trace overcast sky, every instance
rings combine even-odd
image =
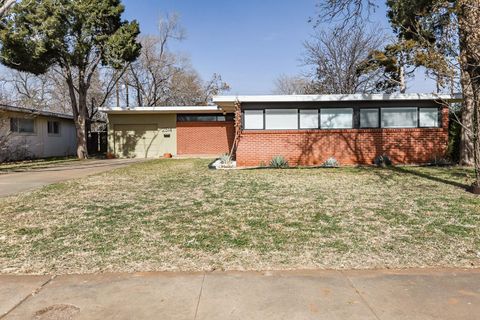
[[[187,37],[183,42],[173,44],[171,49],[189,55],[193,66],[205,80],[215,73],[219,73],[231,86],[231,94],[268,94],[272,92],[275,80],[280,74],[295,75],[302,71],[300,59],[303,49],[302,43],[314,32],[313,26],[308,23],[309,18],[315,15],[315,0],[201,0],[123,0],[126,7],[125,18],[138,20],[143,34],[156,34],[158,19],[162,14],[175,12],[180,15],[182,24],[187,32]],[[420,72],[409,85],[409,92],[430,92],[434,90],[433,83]],[[377,9],[370,19],[377,27],[390,30],[382,1],[382,5]]]

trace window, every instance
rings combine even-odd
[[[216,122],[233,121],[234,119],[233,114],[221,115],[223,114],[178,114],[177,117],[177,121],[180,122]]]
[[[439,125],[439,118],[438,109],[436,108],[420,108],[419,113],[419,123],[420,127],[438,127]]]
[[[265,109],[265,129],[298,129],[298,109]]]
[[[330,108],[328,109],[321,109],[321,129],[337,129],[353,128],[353,108]]]
[[[245,110],[244,113],[244,129],[251,130],[260,129],[264,129],[264,114],[263,110]]]
[[[49,134],[58,135],[60,134],[60,122],[56,121],[48,121],[47,128],[48,135]]]
[[[318,110],[314,109],[307,109],[305,110],[300,110],[300,128],[303,129],[318,129],[319,125],[319,114]]]
[[[417,108],[413,108],[409,107],[409,108],[381,108],[382,116],[382,128],[413,128],[417,127]]]
[[[34,119],[13,118],[11,118],[10,121],[10,130],[11,132],[22,133],[35,133],[35,125]]]
[[[379,126],[379,109],[360,109],[360,128],[378,128]]]

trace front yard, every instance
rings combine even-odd
[[[224,269],[244,270],[338,268],[480,267],[480,197],[465,192],[462,186],[470,184],[473,171],[463,169],[398,167],[389,169],[365,168],[214,171],[207,169],[208,160],[159,160],[139,164],[79,180],[53,185],[34,192],[0,200],[0,273],[85,273],[105,271],[201,270]]]

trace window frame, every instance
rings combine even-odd
[[[10,117],[10,125],[9,132],[12,133],[20,135],[36,135],[37,133],[37,129],[36,127],[37,123],[35,118],[28,118],[14,117]],[[33,125],[33,131],[28,131],[24,132],[20,131],[20,121],[23,121],[21,120],[28,121],[32,121]],[[12,122],[15,121],[16,121],[16,130],[12,130]]]
[[[311,109],[305,108],[301,108],[303,109],[297,109],[298,111],[298,126],[299,130],[319,130],[320,128],[320,120],[321,122],[320,115],[320,109],[316,108],[309,108]],[[301,115],[302,111],[316,111],[317,113],[317,126],[313,128],[310,128],[302,127],[301,122]]]
[[[381,107],[380,110],[380,128],[383,129],[412,129],[419,128],[419,107]],[[385,127],[384,124],[384,110],[391,110],[393,109],[415,109],[416,111],[416,117],[415,126],[403,126]]]
[[[432,106],[404,106],[376,106],[368,107],[370,106],[332,107],[316,107],[316,108],[300,107],[295,108],[291,107],[284,108],[274,107],[243,109],[242,112],[242,130],[252,131],[259,130],[267,131],[286,130],[294,131],[303,130],[360,130],[377,129],[381,130],[396,129],[415,129],[442,128],[442,115],[440,107]],[[291,110],[297,110],[297,116],[298,124],[296,129],[266,129],[266,116],[267,110],[282,110],[280,109]],[[416,118],[415,126],[404,126],[384,127],[384,112],[393,109],[406,109],[411,111],[416,110],[415,114]],[[329,128],[322,126],[322,113],[332,110],[342,109],[347,110],[351,110],[352,118],[351,126],[347,128]],[[245,111],[255,111],[262,112],[263,122],[263,128],[249,129],[245,128]],[[420,113],[422,109],[436,109],[438,114],[438,126],[420,126]],[[377,127],[361,127],[361,116],[362,110],[377,110],[378,120]],[[318,115],[318,126],[315,128],[307,128],[302,126],[301,119],[301,115],[302,111],[316,111]]]
[[[357,129],[359,128],[355,128],[355,109],[352,105],[352,107],[334,107],[320,108],[319,115],[319,129],[322,130],[348,130]],[[340,109],[347,110],[347,109],[352,111],[351,126],[347,128],[344,127],[340,128],[324,128],[322,125],[322,111],[325,110],[337,110]]]
[[[206,113],[202,114],[188,113],[181,113],[177,114],[176,122],[196,122],[200,123],[205,122],[230,122],[234,121],[234,115],[232,114],[226,114],[210,113],[212,114]],[[213,120],[202,120],[201,117],[206,117],[208,116],[216,118]],[[188,117],[192,117],[189,120]],[[196,119],[194,118],[197,117]]]
[[[60,136],[61,134],[61,122],[57,120],[47,120],[47,134],[50,136]],[[50,127],[50,123],[52,123],[54,129],[54,124],[57,123],[58,132],[57,133],[53,132],[49,132]],[[54,131],[56,130],[52,130]]]
[[[300,124],[299,109],[297,108],[265,108],[264,111],[263,115],[264,119],[264,130],[275,131],[282,130],[280,131],[291,130],[296,130],[296,131],[300,130]],[[296,128],[267,128],[267,120],[268,110],[273,110],[277,111],[282,110],[287,110],[291,111],[295,110],[296,122],[295,120],[296,126]],[[292,112],[290,115],[293,117],[294,113]]]
[[[377,107],[368,107],[364,108],[359,108],[358,115],[359,118],[358,123],[358,129],[382,129],[381,112],[381,108]],[[376,110],[378,118],[377,119],[377,126],[375,127],[362,127],[361,122],[362,118],[361,116],[362,114],[362,110]]]
[[[441,110],[437,107],[438,108],[432,107],[418,107],[418,128],[441,128],[442,122],[441,114]],[[436,109],[437,115],[437,125],[435,126],[423,126],[421,125],[420,114],[422,109]]]
[[[246,110],[242,110],[242,130],[252,131],[259,130],[266,130],[265,127],[265,110],[267,109],[244,109]],[[261,129],[259,128],[250,129],[245,127],[245,118],[246,120],[245,113],[247,111],[262,111],[262,119],[263,126]]]

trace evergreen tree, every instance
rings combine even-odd
[[[124,7],[119,0],[26,0],[15,4],[1,22],[0,29],[0,58],[2,63],[8,67],[38,75],[47,72],[52,66],[60,70],[68,88],[77,134],[77,156],[82,159],[88,157],[87,150],[86,131],[88,118],[87,97],[94,75],[101,65],[110,66],[114,68],[122,68],[125,64],[133,61],[138,57],[141,47],[136,40],[139,33],[139,26],[137,22],[130,22],[122,20],[121,16],[124,11]]]

